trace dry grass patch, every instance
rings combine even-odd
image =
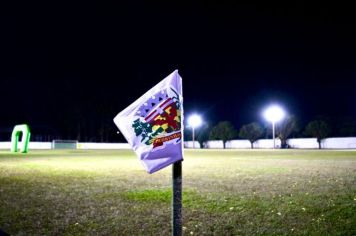
[[[183,165],[183,204],[184,234],[211,235],[356,235],[356,164],[356,152],[287,150],[264,151],[256,150],[203,150],[201,151],[187,151]],[[171,167],[151,175],[147,174],[131,151],[32,151],[25,155],[0,152],[0,228],[14,235],[169,235],[170,230]]]

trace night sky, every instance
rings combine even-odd
[[[356,29],[354,9],[350,6],[329,4],[311,5],[302,1],[273,5],[268,1],[263,4],[245,4],[232,1],[204,1],[192,3],[178,3],[131,1],[126,4],[120,1],[114,5],[103,3],[60,4],[46,3],[16,6],[0,16],[1,35],[0,56],[0,140],[9,140],[5,133],[16,124],[27,123],[31,126],[34,137],[47,134],[61,138],[89,141],[122,141],[112,120],[115,115],[177,68],[183,79],[184,105],[185,113],[199,112],[210,125],[223,120],[230,120],[237,128],[254,121],[263,122],[261,115],[262,109],[268,104],[276,101],[287,109],[288,113],[296,115],[302,125],[320,115],[333,118],[346,117],[356,118]]]

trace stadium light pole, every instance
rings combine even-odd
[[[202,123],[202,121],[201,116],[197,115],[198,114],[195,114],[191,115],[188,119],[188,124],[192,129],[192,134],[193,146],[193,150],[195,147],[195,128],[199,127]]]
[[[275,149],[275,123],[283,119],[285,115],[285,113],[284,111],[280,106],[276,105],[272,105],[265,109],[264,114],[263,114],[266,120],[271,122],[272,124],[273,145],[273,149]]]

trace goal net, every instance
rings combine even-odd
[[[78,141],[76,140],[53,140],[52,143],[52,149],[77,149],[77,145]]]

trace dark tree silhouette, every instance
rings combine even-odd
[[[254,148],[253,143],[259,138],[263,135],[263,128],[256,122],[252,122],[254,123],[247,124],[242,126],[239,132],[239,137],[244,138],[249,140],[251,144],[251,148],[253,149]]]
[[[202,126],[197,129],[196,130],[196,139],[200,144],[201,147],[203,147],[203,143],[207,141],[208,139],[209,141],[209,134],[210,128],[209,124],[205,123]]]
[[[226,141],[230,140],[237,136],[237,132],[231,123],[232,122],[226,121],[221,121],[223,122],[219,122],[216,126],[214,126],[210,132],[209,138],[212,140],[216,139],[218,140],[222,140],[224,149],[225,149],[226,143]]]
[[[331,130],[330,126],[326,121],[320,120],[315,120],[310,122],[309,122],[307,126],[306,125],[305,134],[308,135],[318,138],[317,139],[317,141],[319,145],[319,149],[321,149],[321,140],[325,138],[330,134]]]
[[[297,133],[299,130],[299,128],[297,120],[295,116],[293,115],[291,115],[282,120],[276,127],[277,132],[277,137],[279,137],[281,141],[281,146],[282,148],[286,148],[287,144],[287,140],[293,133]]]

